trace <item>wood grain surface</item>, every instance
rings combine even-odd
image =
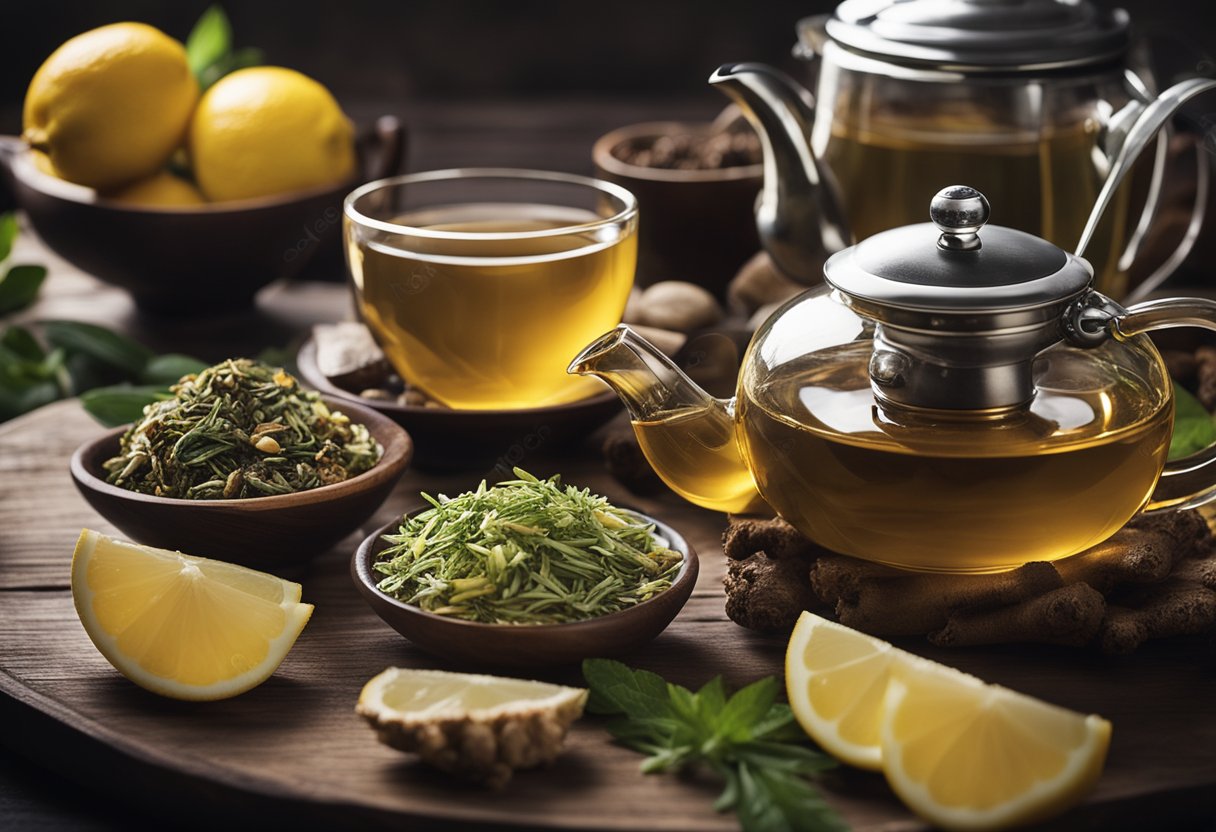
[[[210,704],[164,700],[125,681],[92,646],[73,609],[67,575],[73,543],[82,525],[112,531],[71,488],[66,463],[73,448],[100,430],[74,401],[66,400],[0,427],[0,692],[0,718],[9,744],[66,776],[101,788],[155,815],[178,818],[185,805],[194,821],[234,817],[297,821],[309,827],[477,828],[715,830],[735,829],[734,819],[710,811],[716,785],[693,778],[640,775],[638,755],[614,745],[595,718],[579,721],[555,767],[521,773],[500,793],[456,783],[379,744],[352,710],[361,685],[387,666],[444,667],[393,632],[370,611],[351,583],[347,565],[360,537],[355,534],[315,561],[303,577],[304,599],[317,605],[314,617],[277,673],[261,687],[234,699]],[[1105,714],[1116,726],[1106,772],[1088,802],[1050,824],[1060,830],[1210,819],[1216,794],[1216,679],[1209,650],[1194,642],[1174,642],[1117,661],[1061,649],[988,649],[945,653],[914,642],[903,646],[1061,705]],[[540,475],[560,468],[567,478],[663,518],[682,531],[702,554],[702,578],[689,604],[666,632],[627,660],[693,686],[720,672],[734,686],[780,670],[784,639],[758,636],[735,626],[723,615],[721,517],[670,497],[641,501],[605,476],[592,454],[547,461],[541,449],[523,463]],[[842,769],[823,780],[824,792],[857,829],[909,830],[922,828],[894,799],[879,776]],[[419,490],[455,491],[474,484],[468,474],[426,478],[410,473],[368,525],[371,530],[414,503]],[[579,683],[577,668],[537,674],[554,682]]]

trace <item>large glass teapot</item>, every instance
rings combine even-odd
[[[1126,290],[1126,272],[1152,219],[1166,159],[1164,142],[1151,160],[1148,202],[1131,206],[1128,187],[1117,187],[1132,164],[1184,101],[1216,85],[1205,79],[1189,79],[1157,95],[1150,76],[1133,63],[1128,15],[1120,9],[1102,10],[1088,0],[845,0],[832,14],[800,21],[797,53],[813,62],[817,78],[813,97],[785,75],[760,63],[723,65],[709,80],[736,101],[763,138],[766,182],[757,209],[757,226],[765,246],[786,273],[809,284],[817,283],[823,256],[876,232],[919,221],[925,196],[945,182],[969,182],[986,193],[998,208],[997,222],[1040,236],[1091,261],[1096,270],[1096,288],[1119,298]],[[1146,283],[1159,283],[1189,250],[1188,243]],[[1197,230],[1203,203],[1197,200],[1192,232]],[[1199,152],[1200,176],[1207,177],[1207,158]]]
[[[1198,505],[1216,496],[1216,449],[1167,465],[1173,413],[1172,383],[1146,330],[1190,324],[1216,330],[1216,302],[1190,298],[1159,300],[1125,309],[1094,290],[1089,262],[1025,232],[994,225],[986,227],[989,202],[973,188],[953,185],[933,197],[929,222],[881,232],[832,256],[823,269],[826,285],[791,300],[761,327],[746,350],[735,399],[717,401],[700,389],[657,349],[623,325],[599,338],[573,360],[570,372],[598,375],[616,390],[630,411],[635,432],[652,466],[671,487],[694,503],[721,511],[750,512],[764,501],[807,536],[835,551],[908,569],[951,572],[997,571],[1032,561],[1061,559],[1100,543],[1140,510]]]

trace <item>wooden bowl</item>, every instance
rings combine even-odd
[[[320,371],[317,363],[315,342],[310,339],[302,345],[297,357],[297,367],[302,380],[324,395],[345,402],[353,402],[381,413],[407,429],[416,442],[415,467],[429,470],[478,470],[484,472],[500,471],[509,476],[512,467],[534,452],[548,453],[555,449],[585,440],[589,434],[620,413],[622,406],[617,395],[606,387],[603,393],[569,403],[544,407],[509,410],[460,410],[400,404],[396,402],[367,399],[333,384]]]
[[[596,141],[591,152],[598,177],[628,188],[637,197],[639,212],[637,283],[642,286],[665,280],[681,280],[697,283],[724,300],[726,287],[742,265],[760,249],[754,212],[755,201],[763,183],[763,164],[707,170],[679,170],[642,167],[622,160],[615,152],[624,144],[668,135],[706,133],[711,127],[709,123],[654,122],[629,125],[605,134]]]
[[[0,138],[0,155],[18,205],[26,212],[34,229],[51,249],[82,270],[129,291],[141,312],[188,317],[248,307],[258,290],[277,279],[295,276],[313,259],[323,260],[337,273],[342,274],[341,238],[342,198],[359,183],[399,172],[404,146],[404,131],[395,118],[383,117],[374,130],[360,138],[360,173],[346,182],[278,196],[188,207],[144,207],[122,204],[38,170],[21,140],[7,137]]]
[[[374,611],[396,631],[422,649],[444,659],[480,668],[531,668],[569,664],[586,658],[618,656],[655,638],[672,621],[691,596],[700,569],[694,548],[673,528],[653,518],[634,511],[638,518],[655,524],[656,532],[666,538],[671,548],[684,554],[684,562],[670,588],[631,608],[583,621],[559,624],[520,625],[479,623],[437,615],[396,599],[378,590],[372,564],[388,544],[381,537],[398,529],[401,520],[390,522],[364,540],[351,560],[352,580]]]
[[[116,428],[80,446],[71,457],[70,470],[75,485],[87,502],[102,516],[136,542],[270,570],[291,570],[334,545],[364,522],[383,503],[403,473],[412,455],[413,443],[409,435],[392,420],[365,408],[326,398],[326,405],[365,425],[384,450],[381,460],[371,469],[349,480],[292,494],[237,499],[193,500],[157,497],[107,484],[102,463],[118,454],[120,438],[127,428]]]

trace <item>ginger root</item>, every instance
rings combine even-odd
[[[776,559],[769,557],[758,556],[740,560],[730,560],[728,567],[728,574],[724,581],[727,593],[726,612],[731,619],[742,626],[762,632],[783,633],[791,630],[803,610],[815,607],[815,597],[806,578],[805,566],[799,559]]]

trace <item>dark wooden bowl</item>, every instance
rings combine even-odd
[[[591,657],[610,657],[624,653],[655,638],[668,626],[689,599],[699,574],[699,563],[693,547],[673,528],[651,517],[634,512],[639,518],[655,524],[657,532],[668,540],[670,547],[684,554],[684,563],[669,589],[633,607],[596,618],[572,623],[532,625],[486,624],[436,615],[386,595],[376,588],[377,578],[371,565],[388,544],[381,538],[397,530],[401,520],[390,522],[364,540],[351,560],[352,580],[374,611],[392,628],[419,647],[439,657],[470,666],[484,668],[531,668],[569,664]]]
[[[333,546],[371,516],[390,493],[412,458],[413,443],[409,435],[393,421],[366,408],[328,399],[325,403],[366,427],[383,448],[383,457],[372,469],[346,481],[293,494],[225,500],[194,500],[163,498],[130,491],[105,482],[103,463],[117,454],[124,427],[116,428],[80,446],[71,457],[70,472],[77,489],[98,513],[136,542],[274,571],[292,570]]]
[[[140,310],[160,315],[195,316],[248,307],[258,290],[277,279],[295,276],[314,258],[325,260],[338,274],[343,270],[340,241],[343,198],[356,184],[396,173],[401,165],[405,134],[397,120],[387,117],[378,122],[376,130],[361,137],[359,174],[346,182],[285,195],[192,207],[140,207],[114,202],[85,187],[69,183],[37,170],[21,140],[3,136],[0,152],[17,204],[25,211],[38,235],[57,253],[82,270],[130,292]]]
[[[617,148],[629,142],[674,134],[693,134],[710,130],[710,124],[675,122],[655,122],[625,126],[598,138],[591,151],[598,177],[628,188],[637,197],[639,212],[637,283],[643,286],[665,280],[682,280],[697,283],[724,300],[726,287],[742,265],[760,249],[754,212],[756,198],[763,184],[763,164],[708,170],[681,170],[650,168],[627,163],[616,155]]]
[[[354,402],[383,414],[407,429],[416,442],[415,466],[426,470],[476,470],[484,472],[500,471],[509,476],[512,467],[534,453],[544,453],[585,440],[589,434],[620,413],[622,406],[617,395],[606,387],[603,393],[573,402],[545,407],[510,410],[458,410],[410,405],[362,398],[355,393],[338,387],[321,374],[317,363],[315,343],[310,339],[302,345],[297,357],[297,367],[302,380],[324,395],[346,402]]]

